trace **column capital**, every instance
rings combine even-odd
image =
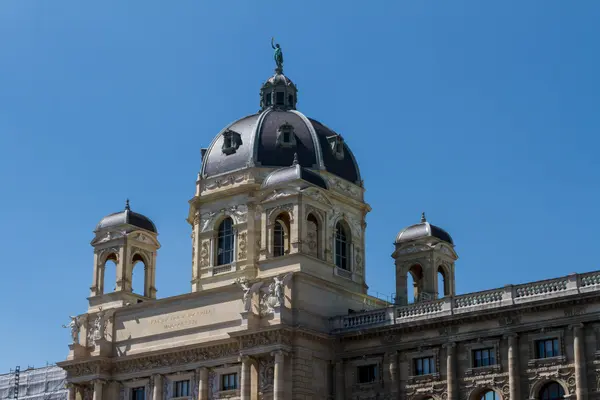
[[[450,350],[451,349],[455,349],[456,347],[456,342],[448,342],[443,344],[442,347]]]
[[[568,327],[568,329],[572,330],[575,332],[577,332],[584,328],[584,324],[582,323],[573,323],[575,324],[570,324]]]
[[[271,352],[270,355],[274,357],[283,356],[287,356],[289,353],[287,351],[280,349],[279,349]]]
[[[94,385],[103,385],[107,383],[107,381],[102,379],[96,379],[92,380],[92,382]]]
[[[242,354],[241,353],[238,357],[238,362],[248,362],[252,360],[252,357],[248,355]]]
[[[508,332],[503,335],[503,339],[517,339],[519,336],[519,334],[515,332]]]

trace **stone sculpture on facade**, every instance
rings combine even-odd
[[[73,344],[79,344],[79,333],[81,326],[79,317],[75,316],[70,316],[71,321],[66,325],[62,325],[63,328],[66,328],[71,329],[71,333],[72,341]]]
[[[243,292],[243,296],[242,300],[244,305],[244,310],[249,310],[250,305],[251,293],[251,286],[249,285],[249,281],[245,278],[237,278],[233,283],[238,285],[241,288]]]
[[[282,277],[278,276],[273,277],[273,281],[265,292],[262,297],[261,306],[261,311],[263,315],[269,314],[274,312],[276,307],[280,307],[284,305],[285,298],[284,295],[284,288],[291,278],[294,273],[288,273]]]

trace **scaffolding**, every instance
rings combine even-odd
[[[68,391],[66,387],[66,372],[61,368],[55,365],[50,365],[40,368],[29,367],[25,370],[20,370],[19,367],[7,374],[0,375],[0,400],[68,400]]]

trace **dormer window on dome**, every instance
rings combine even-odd
[[[297,145],[295,132],[293,126],[287,122],[286,122],[280,126],[277,131],[277,146],[285,148],[292,148]]]
[[[331,148],[331,150],[334,156],[339,160],[343,160],[344,158],[344,143],[343,138],[339,135],[334,135],[327,138]]]
[[[242,143],[241,136],[240,134],[232,130],[226,130],[223,134],[223,139],[222,152],[227,155],[235,153]]]

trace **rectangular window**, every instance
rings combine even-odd
[[[184,397],[189,396],[190,381],[188,380],[184,380],[182,381],[178,381],[174,383],[174,397]]]
[[[377,381],[378,377],[377,373],[378,369],[376,364],[370,364],[372,365],[359,366],[357,371],[358,379],[358,383],[371,383]]]
[[[424,357],[414,359],[414,367],[415,375],[419,376],[422,375],[426,375],[436,373],[435,369],[434,356]]]
[[[496,364],[495,357],[495,350],[492,348],[488,348],[484,349],[478,349],[473,351],[473,367],[480,367],[491,366]]]
[[[538,340],[536,343],[536,358],[541,359],[545,358],[556,357],[560,355],[560,351],[559,340],[558,338],[551,338],[549,339]]]
[[[271,106],[272,102],[272,100],[271,93],[267,93],[265,96],[265,100],[266,106]]]
[[[145,400],[145,388],[143,387],[139,387],[137,388],[132,388],[131,391],[131,400]]]
[[[237,373],[232,373],[228,374],[225,374],[221,376],[221,390],[223,391],[234,390],[238,388]]]
[[[276,95],[276,104],[279,105],[284,105],[284,93],[282,92],[277,92]]]

